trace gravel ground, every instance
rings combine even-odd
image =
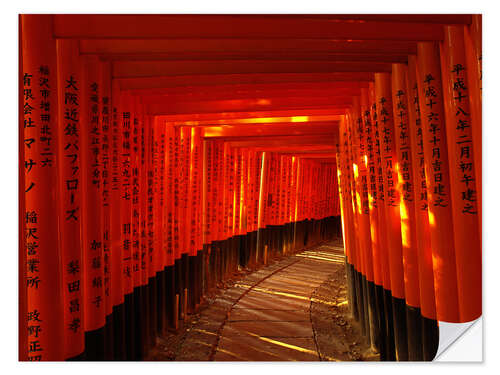
[[[369,343],[365,337],[361,335],[361,329],[358,323],[351,317],[347,301],[346,277],[345,266],[339,265],[337,271],[330,276],[313,294],[311,306],[311,316],[317,344],[321,360],[332,361],[330,360],[343,361],[379,361],[379,355],[371,350]]]

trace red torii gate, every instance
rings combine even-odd
[[[156,333],[166,329],[179,310],[169,306],[189,286],[189,309],[195,308],[202,295],[200,275],[201,259],[220,253],[219,267],[210,270],[220,278],[240,262],[258,258],[264,244],[277,253],[297,248],[294,234],[313,230],[317,241],[317,226],[332,227],[328,218],[338,213],[333,204],[323,213],[314,206],[316,199],[336,199],[332,189],[314,190],[313,181],[338,182],[353,312],[384,359],[431,359],[435,353],[437,321],[465,322],[481,315],[481,17],[476,15],[21,15],[20,88],[20,161],[26,167],[21,176],[21,233],[26,233],[20,244],[20,359],[62,360],[80,356],[90,359],[138,359],[148,349]],[[376,275],[389,259],[388,283]],[[406,225],[414,226],[415,241],[411,242]],[[66,228],[62,239],[54,232],[58,225]],[[409,147],[413,157],[406,159],[404,147]],[[426,182],[426,190],[417,188],[417,181]],[[415,200],[413,212],[404,202]],[[80,234],[90,242],[78,244]],[[48,256],[43,249],[58,249]],[[247,248],[256,249],[256,253],[245,254]],[[154,297],[159,289],[166,297]],[[96,143],[107,146],[96,151]],[[409,145],[399,142],[410,137]]]

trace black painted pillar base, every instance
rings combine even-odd
[[[422,315],[422,330],[423,352],[423,357],[425,361],[432,361],[436,355],[438,349],[439,343],[439,332],[438,323],[436,320],[427,318]]]
[[[360,272],[356,271],[355,272],[355,282],[356,296],[356,300],[358,308],[358,319],[361,327],[361,331],[363,335],[366,335],[365,317],[364,314],[365,310],[364,305],[364,297],[362,284],[361,280],[361,276]]]
[[[421,312],[420,308],[413,307],[406,304],[406,320],[407,324],[408,344],[408,361],[423,361],[423,353],[422,330],[422,319]]]
[[[166,294],[166,304],[167,322],[167,326],[172,329],[175,328],[175,324],[174,320],[175,314],[175,293],[176,295],[175,288],[175,265],[170,265],[165,268]]]
[[[156,293],[157,303],[157,331],[160,335],[165,332],[167,327],[166,304],[166,277],[164,269],[161,271],[156,273],[156,285],[157,285],[156,289],[157,295]]]
[[[149,277],[148,280],[148,285],[149,307],[149,315],[148,320],[149,326],[150,342],[149,344],[152,348],[156,343],[156,337],[158,333],[157,330],[157,318],[158,320],[157,313],[158,309],[157,308],[157,298],[156,300],[157,290],[156,292],[157,287],[155,277]]]
[[[197,286],[196,276],[197,256],[189,255],[187,260],[188,264],[189,271],[188,286],[188,303],[187,305],[190,312],[194,311],[196,303],[196,296],[197,290],[196,292]]]
[[[105,348],[104,344],[105,326],[91,331],[84,332],[84,353],[83,353],[85,360],[90,361],[101,361],[105,359]]]
[[[143,356],[143,329],[142,325],[145,320],[145,317],[143,313],[144,305],[143,301],[141,299],[141,294],[140,287],[133,288],[132,298],[133,318],[132,325],[135,336],[131,344],[132,348],[132,360],[141,360]]]
[[[363,307],[364,313],[363,311],[364,323],[364,330],[365,328],[364,334],[367,338],[371,345],[370,336],[370,327],[369,316],[368,295],[368,290],[366,276],[361,273],[360,272],[361,279],[362,297],[363,303]]]
[[[105,360],[109,361],[114,360],[114,342],[113,337],[114,339],[113,330],[113,312],[110,313],[112,314],[107,315],[105,319]]]
[[[384,306],[384,291],[383,286],[379,285],[375,285],[375,297],[377,306],[378,316],[379,334],[378,347],[381,361],[386,361],[391,360],[388,358],[392,358],[389,352],[387,333],[388,329],[386,323],[387,325],[387,319],[386,312]]]
[[[133,349],[133,343],[135,339],[134,324],[134,313],[133,292],[129,293],[124,296],[125,303],[124,301],[125,311],[125,360],[134,360]]]
[[[151,347],[149,345],[151,341],[150,338],[149,326],[148,322],[149,318],[149,311],[150,311],[147,285],[138,286],[139,302],[138,302],[140,309],[138,319],[140,323],[140,329],[139,327],[140,337],[140,347],[139,352],[141,359],[147,354]]]
[[[408,361],[408,340],[406,318],[406,304],[404,299],[393,297],[392,300],[393,313],[394,329],[394,334],[396,354],[396,361]]]
[[[126,359],[125,338],[125,307],[123,303],[113,307],[113,321],[112,319],[113,327],[114,356],[115,361],[116,360],[122,361]]]
[[[357,321],[359,320],[359,316],[357,303],[356,296],[356,290],[354,276],[355,271],[353,266],[348,262],[346,257],[345,263],[346,267],[347,284],[348,282],[347,295],[348,301],[352,317]]]
[[[380,338],[381,336],[379,320],[380,314],[379,309],[376,298],[376,286],[374,282],[367,280],[367,290],[368,310],[370,341],[373,349],[380,352]]]
[[[395,361],[396,359],[394,332],[393,312],[392,305],[392,295],[390,291],[384,288],[384,309],[386,320],[386,334],[385,334],[387,353],[387,361]]]

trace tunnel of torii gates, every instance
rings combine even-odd
[[[240,267],[259,266],[276,256],[286,255],[343,235],[350,311],[383,360],[431,360],[437,351],[439,322],[468,322],[481,316],[481,15],[20,15],[19,134],[20,165],[19,312],[19,356],[21,360],[142,360],[158,336],[177,326],[178,317],[196,310],[204,295]]]

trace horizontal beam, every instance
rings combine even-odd
[[[338,133],[338,121],[330,121],[326,122],[309,123],[311,122],[295,123],[292,122],[278,123],[252,124],[243,126],[239,125],[203,126],[203,136],[207,139],[219,137],[238,137],[259,136],[300,135],[325,134],[334,134]]]
[[[317,118],[321,121],[335,120],[340,121],[341,115],[346,114],[343,109],[334,108],[322,109],[293,109],[265,111],[237,112],[201,113],[174,115],[158,115],[159,120],[166,121],[173,124],[200,125],[240,123],[263,123],[274,122],[274,119],[278,119],[278,122],[298,122],[313,121]]]
[[[273,141],[280,141],[284,143],[294,143],[297,139],[299,144],[305,143],[310,144],[314,143],[321,144],[330,144],[329,140],[336,137],[336,133],[331,128],[329,132],[321,133],[322,132],[303,134],[294,134],[290,133],[286,134],[251,134],[243,135],[223,136],[209,137],[213,140],[219,140],[235,142],[244,142],[255,143]]]
[[[416,40],[423,41],[443,39],[443,29],[441,24],[421,22],[415,23],[372,20],[354,19],[341,19],[326,15],[321,16],[307,15],[147,15],[122,14],[118,15],[88,15],[80,14],[64,15],[54,15],[54,33],[56,38],[75,38],[79,39],[102,38],[108,39],[113,38],[165,39],[178,38],[268,38],[284,39],[291,38],[320,38],[382,40]]]
[[[238,140],[230,140],[229,143],[235,147],[246,147],[259,146],[287,147],[299,145],[330,147],[335,145],[336,136],[333,134],[321,134],[319,135],[297,135],[275,136],[261,136],[245,137]]]
[[[195,53],[207,55],[215,54],[250,53],[271,54],[294,53],[300,52],[304,54],[315,53],[363,53],[408,54],[416,54],[416,41],[380,40],[376,42],[363,40],[317,39],[298,38],[294,39],[273,39],[269,37],[259,39],[209,39],[205,38],[195,39],[83,39],[79,41],[80,54],[97,54],[101,56],[112,55],[119,55],[170,54],[180,56],[184,53]]]
[[[236,99],[231,99],[199,100],[195,97],[189,100],[181,96],[174,97],[165,95],[161,96],[149,95],[151,96],[141,96],[142,102],[146,105],[163,105],[167,108],[187,108],[192,109],[209,107],[222,109],[253,106],[257,108],[261,108],[265,110],[266,108],[290,106],[305,106],[316,105],[314,106],[348,105],[352,104],[352,97],[350,89],[347,94],[339,93],[339,95],[326,91],[318,92],[324,95],[309,96],[305,95],[295,96],[281,96],[266,98],[265,94],[255,98],[255,97]]]
[[[112,72],[113,78],[141,77],[170,76],[205,74],[251,74],[256,73],[260,74],[265,73],[324,73],[347,72],[391,72],[391,63],[353,61],[346,62],[316,61],[242,60],[223,60],[199,61],[187,60],[185,61],[116,61],[112,62]]]
[[[381,21],[388,22],[430,23],[453,24],[469,24],[473,21],[471,15],[467,14],[342,14],[338,15],[333,15],[334,19],[345,20]],[[333,17],[330,15],[325,15],[325,17],[329,18]]]
[[[193,92],[186,94],[174,94],[160,95],[157,93],[151,94],[142,92],[140,96],[144,102],[151,103],[168,103],[173,106],[177,103],[199,102],[208,101],[228,101],[241,100],[261,102],[266,102],[285,101],[289,98],[307,98],[311,100],[314,98],[322,99],[327,98],[331,98],[331,102],[334,103],[340,98],[350,97],[360,95],[360,89],[348,89],[328,89],[324,90],[310,89],[286,90],[247,91],[239,92],[236,90],[205,92]]]
[[[145,113],[152,115],[167,115],[215,113],[228,112],[248,112],[257,111],[286,110],[298,110],[317,109],[336,110],[338,114],[343,114],[346,108],[350,107],[352,103],[351,98],[339,99],[335,102],[328,101],[328,98],[321,100],[317,98],[313,98],[313,100],[294,101],[282,100],[240,100],[213,101],[186,103],[171,105],[162,102],[148,103],[144,103]]]
[[[318,152],[316,153],[308,153],[300,154],[300,158],[320,159],[327,159],[336,158],[336,153],[334,152],[324,153],[326,152]]]
[[[281,154],[287,153],[299,155],[302,154],[307,154],[317,152],[321,152],[325,153],[330,152],[335,152],[337,147],[327,144],[295,144],[285,145],[276,143],[276,144],[261,145],[257,144],[253,145],[244,144],[240,145],[233,145],[234,142],[227,142],[234,147],[241,147],[239,148],[252,147],[256,151],[265,151],[283,153]]]
[[[249,64],[252,60],[261,61],[284,61],[288,60],[295,61],[313,61],[336,62],[370,62],[393,63],[406,63],[408,60],[408,54],[383,53],[378,52],[366,53],[332,53],[328,51],[312,52],[305,52],[300,50],[296,50],[292,52],[261,52],[257,51],[253,52],[224,52],[210,53],[198,52],[168,53],[154,54],[150,53],[132,54],[110,54],[98,55],[104,61],[195,61],[199,62],[210,61],[249,61]]]
[[[177,95],[186,97],[209,96],[215,93],[224,93],[222,94],[234,93],[239,95],[247,94],[264,93],[269,96],[273,92],[285,92],[289,93],[296,92],[306,92],[310,90],[326,91],[347,90],[357,90],[368,87],[368,82],[350,81],[337,81],[335,82],[314,82],[272,83],[250,84],[249,83],[241,84],[227,84],[215,86],[189,86],[156,88],[145,88],[129,90],[132,95]]]
[[[261,74],[225,74],[203,75],[163,76],[146,77],[124,78],[117,79],[120,88],[125,90],[130,89],[185,87],[200,86],[211,86],[241,84],[264,84],[287,83],[339,82],[353,81],[364,82],[374,81],[374,75],[370,72],[337,72],[335,73],[309,73],[305,74],[291,73]]]

